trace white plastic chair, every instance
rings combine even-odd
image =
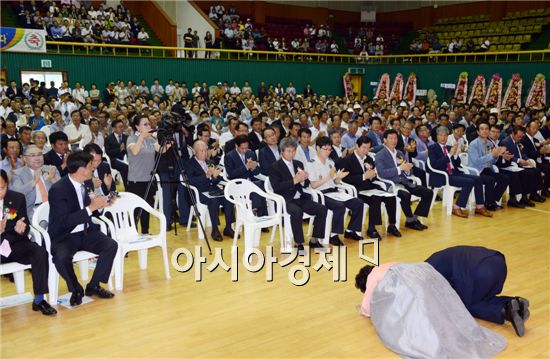
[[[292,250],[293,235],[290,220],[290,216],[286,209],[286,203],[283,197],[274,193],[268,177],[264,182],[264,186],[267,193],[278,196],[283,200],[282,205],[282,209],[284,228],[284,245],[281,246],[281,253],[290,253]],[[330,230],[332,219],[332,211],[328,210],[325,227],[325,236],[321,239],[324,244],[329,244]],[[306,236],[310,237],[312,233],[313,227],[314,216],[304,213],[303,218],[309,220],[308,228]],[[319,202],[318,192],[315,192],[311,190],[307,191],[304,188],[304,191],[310,194],[313,200]],[[274,209],[272,203],[267,202],[268,213],[273,213]]]
[[[51,252],[51,241],[47,231],[49,220],[49,203],[45,202],[35,209],[31,223],[34,229],[40,233],[44,242],[45,247],[49,254],[49,267],[48,282],[50,298],[49,303],[52,305],[57,305],[59,286],[59,275],[54,264],[53,264]],[[89,277],[88,268],[89,270],[89,260],[98,256],[97,255],[87,251],[78,251],[73,257],[73,262],[79,265],[80,276],[82,281],[87,281]],[[92,217],[92,221],[100,226],[102,232],[106,234],[107,233],[106,224],[96,218]],[[114,265],[113,267],[115,278],[119,276],[117,269]],[[108,283],[109,289],[112,289],[111,276]]]
[[[180,176],[180,182],[185,188],[189,188],[195,199],[197,206],[199,214],[195,213],[194,208],[191,204],[192,202],[189,203],[191,209],[187,225],[186,231],[188,232],[190,231],[192,222],[194,217],[200,216],[201,221],[205,227],[205,228],[211,225],[209,213],[207,205],[200,202],[200,198],[198,189],[195,186],[186,184],[181,175]],[[198,226],[198,239],[204,239],[205,235],[199,223]]]
[[[9,274],[13,274],[13,276],[17,294],[22,294],[25,292],[24,275],[24,270],[31,269],[31,265],[27,265],[15,262],[11,262],[9,263],[4,263],[0,264],[0,274],[1,276]],[[33,242],[37,243],[38,245],[42,245],[42,241],[40,233],[36,230],[30,226],[30,236]]]
[[[445,184],[441,187],[434,187],[434,190],[441,188],[442,190],[442,204],[446,212],[447,216],[451,216],[454,200],[454,194],[462,189],[459,187],[449,185],[449,176],[447,172],[435,169],[431,165],[429,157],[427,163],[428,169],[432,172],[444,176]]]
[[[244,229],[245,255],[249,254],[253,248],[259,246],[260,230],[264,228],[272,227],[270,244],[273,243],[275,232],[278,225],[281,244],[283,246],[282,208],[285,200],[280,196],[263,191],[250,181],[245,179],[236,179],[228,182],[224,189],[225,198],[236,206],[236,214],[235,233],[233,245],[236,246],[239,233],[242,225]],[[253,192],[262,197],[267,201],[273,201],[275,204],[275,211],[272,215],[262,216],[256,216],[253,211],[252,204],[250,197]]]
[[[117,200],[111,206],[104,208],[104,214],[100,217],[108,226],[112,236],[118,243],[119,247],[115,264],[117,267],[119,275],[115,277],[115,287],[118,291],[123,289],[124,267],[124,261],[126,253],[133,251],[138,251],[138,257],[140,269],[147,269],[147,256],[149,248],[160,247],[162,252],[166,279],[170,279],[169,262],[167,251],[166,236],[166,219],[164,215],[150,206],[144,199],[132,193],[126,192],[122,192]],[[160,222],[159,227],[159,234],[155,235],[144,235],[138,233],[136,224],[134,220],[134,215],[135,211],[140,209],[147,212],[151,215],[158,218]],[[108,212],[112,219],[105,217]]]

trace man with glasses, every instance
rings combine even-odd
[[[26,149],[24,153],[25,166],[21,167],[14,171],[9,187],[12,190],[23,194],[26,198],[27,214],[31,219],[35,208],[44,202],[48,202],[48,192],[52,185],[60,179],[60,175],[55,166],[48,165],[44,165],[44,158],[41,149],[34,145],[29,145]]]
[[[329,137],[323,136],[316,139],[316,147],[317,155],[314,161],[307,164],[306,168],[312,188],[322,192],[324,194],[325,206],[333,212],[332,225],[332,229],[329,242],[333,245],[338,246],[344,245],[338,236],[344,233],[344,220],[347,207],[351,212],[351,217],[345,235],[346,238],[351,238],[355,240],[362,240],[361,232],[363,213],[363,201],[338,190],[337,185],[350,173],[342,170],[337,171],[334,163],[329,157],[333,150],[332,146],[332,142]]]

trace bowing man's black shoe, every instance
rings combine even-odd
[[[372,239],[377,239],[381,240],[381,236],[380,235],[376,229],[372,230],[368,230],[367,232],[367,236]]]
[[[36,304],[33,302],[32,306],[32,310],[35,311],[39,311],[44,315],[50,316],[52,315],[56,315],[57,313],[56,309],[53,308],[49,303],[44,300],[43,299],[40,303]]]
[[[511,322],[517,335],[521,337],[525,334],[525,330],[524,321],[519,313],[520,307],[519,301],[514,298],[508,302],[504,304],[505,318],[506,320]]]
[[[485,204],[485,208],[490,211],[496,211],[497,209],[497,205],[495,204]]]
[[[411,222],[407,222],[405,223],[405,227],[416,230],[420,231],[424,230],[423,226],[422,225],[419,221],[415,221]]]
[[[530,199],[532,201],[540,203],[543,203],[547,200],[546,199],[536,193],[535,194],[531,194]]]
[[[522,297],[515,297],[519,304],[519,313],[521,316],[524,322],[528,320],[530,316],[529,306],[530,304],[528,300]]]
[[[391,235],[400,238],[398,237],[402,237],[402,235],[395,225],[389,225],[387,228],[387,233]]]
[[[98,285],[99,286],[93,287],[89,285],[86,288],[85,292],[86,296],[94,296],[94,295],[104,299],[109,299],[114,297],[114,294]]]
[[[418,224],[422,229],[423,230],[428,229],[428,226],[423,224],[424,223],[420,222],[420,220],[416,220],[416,221]]]
[[[81,304],[82,303],[82,299],[84,295],[85,294],[81,291],[77,291],[73,292],[70,298],[69,303],[72,306],[77,306]]]
[[[223,238],[218,228],[216,227],[215,226],[212,230],[211,235],[212,239],[215,241],[219,242],[223,241]]]
[[[515,198],[508,201],[507,204],[509,207],[520,208],[525,208],[525,204],[518,202]]]
[[[330,237],[329,242],[331,244],[334,246],[343,246],[344,244],[340,239],[338,235],[333,235],[335,236]],[[357,236],[354,232],[353,234],[355,234]]]
[[[346,239],[350,239],[358,241],[362,240],[363,238],[356,233],[357,232],[351,231],[346,231],[344,235],[344,236]]]

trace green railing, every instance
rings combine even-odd
[[[192,51],[196,58],[214,61],[219,60],[254,61],[266,61],[308,63],[313,62],[333,64],[431,64],[464,63],[502,63],[525,62],[545,62],[550,61],[550,49],[542,50],[468,53],[436,54],[418,54],[373,56],[365,55],[330,54],[287,52],[249,51],[222,49],[188,48],[178,47],[146,46],[76,43],[68,42],[57,42],[49,41],[47,53],[60,54],[102,56],[143,57],[179,57],[183,58],[188,51]]]

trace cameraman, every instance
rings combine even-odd
[[[147,196],[145,196],[147,188],[152,177],[152,171],[154,170],[156,154],[160,149],[159,143],[152,135],[151,127],[148,116],[139,114],[132,118],[132,128],[134,132],[127,140],[127,150],[129,166],[127,191],[133,193],[146,200],[149,205],[153,206],[156,187],[155,183],[152,184]],[[149,234],[149,213],[146,211],[141,211],[140,221],[142,234]],[[167,146],[169,150],[170,144]]]
[[[176,192],[176,190],[178,194],[179,224],[186,225],[189,217],[190,211],[184,186],[180,182],[181,166],[184,166],[189,159],[189,153],[187,147],[187,141],[186,137],[189,131],[182,127],[179,131],[172,133],[178,128],[172,129],[164,123],[160,123],[158,137],[161,146],[165,140],[167,143],[171,143],[171,148],[161,155],[158,168],[158,173],[161,181],[161,185],[163,192],[163,212],[166,216],[167,230],[170,230],[173,222]]]

